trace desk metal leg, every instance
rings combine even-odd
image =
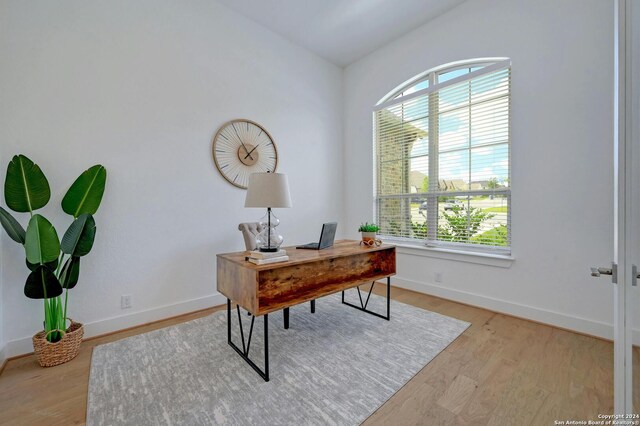
[[[284,329],[289,329],[289,322],[290,312],[289,308],[284,308],[283,312],[284,322]]]
[[[372,284],[369,290],[365,301],[363,303],[362,295],[359,286],[356,287],[358,294],[360,302],[360,306],[355,305],[345,301],[344,295],[346,294],[342,290],[342,303],[349,306],[362,311],[381,318],[388,320],[390,320],[390,277],[387,277],[387,311],[386,316],[380,314],[366,309],[374,286],[375,286],[375,280]]]
[[[264,314],[264,353],[265,357],[264,362],[264,371],[259,368],[249,357],[249,353],[253,328],[254,326],[255,316],[252,315],[251,323],[248,338],[245,343],[244,331],[243,329],[239,306],[236,305],[242,343],[242,349],[239,348],[233,343],[231,333],[231,300],[227,298],[227,326],[228,344],[254,369],[265,381],[269,381],[268,343],[268,314]]]
[[[311,300],[310,305],[311,303],[311,312],[312,314],[315,313],[316,303],[315,305],[316,300],[314,299],[315,300]]]

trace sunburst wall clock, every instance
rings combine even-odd
[[[236,119],[223,124],[217,132],[213,139],[213,156],[216,167],[223,177],[234,186],[246,189],[250,174],[260,172],[275,172],[278,161],[278,156],[276,147],[272,137],[263,127],[253,121],[242,119]]]

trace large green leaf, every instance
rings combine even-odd
[[[57,257],[54,261],[45,263],[44,265],[52,271],[55,271],[58,265],[58,259]],[[26,259],[26,264],[29,270],[31,271],[35,271],[40,264],[38,263],[31,263],[27,260]]]
[[[63,236],[61,244],[61,248],[64,253],[77,257],[83,256],[89,253],[93,245],[96,231],[95,219],[89,214],[82,214],[73,222]]]
[[[60,245],[57,233],[54,227],[47,219],[37,213],[30,220],[27,228],[25,245],[27,260],[33,264],[43,264],[54,261],[60,255]]]
[[[70,289],[74,288],[77,283],[79,279],[80,265],[80,257],[74,257],[69,258],[63,267],[60,280],[63,288]]]
[[[52,298],[62,294],[63,290],[58,280],[50,269],[43,265],[39,265],[27,278],[24,289],[24,293],[28,298],[37,299]]]
[[[12,161],[8,165],[5,183],[5,200],[8,207],[17,212],[31,212],[40,208],[46,205],[50,198],[50,189],[48,181],[40,168],[24,155],[18,155],[13,157]]]
[[[11,214],[1,207],[0,208],[0,222],[7,233],[11,239],[21,244],[25,244],[25,231],[23,228]]]
[[[95,214],[98,209],[104,193],[106,181],[106,169],[101,165],[95,165],[82,173],[71,186],[65,195],[62,201],[62,208],[66,213],[71,215],[75,218],[85,213],[91,214]]]

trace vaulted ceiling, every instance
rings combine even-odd
[[[344,66],[356,61],[374,50],[460,4],[466,0],[217,0],[230,8],[277,33],[340,66]]]

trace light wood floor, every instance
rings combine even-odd
[[[466,321],[472,324],[463,334],[421,371],[366,421],[364,425],[553,425],[553,420],[576,420],[597,419],[598,414],[610,414],[613,410],[613,352],[612,343],[422,294],[394,288],[391,296],[396,300]],[[84,342],[79,356],[70,363],[47,369],[39,368],[33,356],[10,360],[0,377],[0,424],[63,425],[84,423],[91,352],[94,346],[204,316],[223,308],[218,307]]]

